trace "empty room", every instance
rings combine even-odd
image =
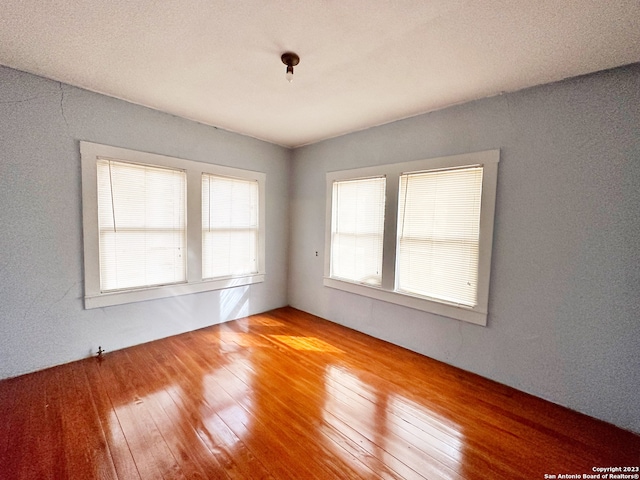
[[[56,2],[4,0],[0,10],[0,479],[479,479],[640,479],[640,1],[524,0],[273,1],[169,0]]]

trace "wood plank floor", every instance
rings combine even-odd
[[[11,479],[349,479],[541,479],[560,474],[594,474],[593,467],[640,466],[640,436],[631,433],[290,308],[282,309],[108,354],[101,360],[89,359],[0,382],[0,479]]]

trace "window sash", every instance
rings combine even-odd
[[[182,170],[131,163],[113,159],[97,158],[97,183],[100,291],[105,292],[181,283],[186,281],[186,175]]]
[[[483,166],[471,166],[470,167],[401,174],[398,204],[398,222],[396,266],[396,291],[466,306],[475,307],[478,302],[478,277]]]
[[[338,278],[365,284],[379,286],[382,281],[382,268],[384,233],[384,217],[386,178],[376,177],[334,182],[332,194],[331,263],[331,277]]]
[[[257,181],[233,178],[203,173],[202,180],[202,279],[239,276],[257,273],[259,268],[259,186]]]

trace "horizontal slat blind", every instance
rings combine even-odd
[[[258,212],[259,186],[257,181],[223,177],[209,174],[202,174],[202,257],[203,279],[258,273],[258,241],[259,237]]]
[[[446,170],[401,174],[398,210],[398,247],[396,281],[396,291],[423,296],[472,307],[477,304],[477,290],[480,216],[483,168],[478,166]]]
[[[100,267],[100,285],[103,292],[124,289],[179,283],[186,281],[186,176],[184,171],[136,164],[106,159],[98,159],[97,164]]]
[[[331,276],[352,281],[374,285],[381,285],[386,178],[381,177],[342,181],[333,182],[331,264]]]

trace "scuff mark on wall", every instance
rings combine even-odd
[[[69,128],[69,124],[64,111],[64,88],[62,82],[57,82],[59,83],[60,93],[60,108],[62,117],[67,128],[68,130]]]
[[[42,98],[47,98],[43,96],[34,96],[24,99],[18,100],[14,100],[0,101],[0,104],[5,105],[12,105],[17,104],[26,103]]]
[[[77,286],[78,282],[74,282],[65,292],[62,296],[59,297],[56,301],[52,302],[49,306],[43,313],[43,315],[48,313],[53,307],[61,302],[70,292],[73,288]]]

